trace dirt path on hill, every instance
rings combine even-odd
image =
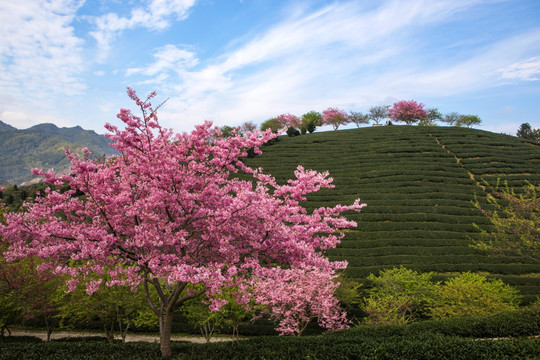
[[[62,331],[54,331],[51,335],[51,339],[56,339],[74,337],[92,337],[99,336],[104,337],[104,333],[94,332],[84,332]],[[126,342],[159,342],[159,336],[155,335],[151,335],[133,334],[128,332],[126,338]],[[11,331],[11,336],[33,336],[46,341],[46,331],[32,330],[24,330],[16,329]],[[197,343],[205,343],[206,341],[205,337],[195,335],[191,336],[177,336],[173,335],[171,338],[172,341],[185,341]],[[232,338],[227,336],[213,336],[209,342],[215,342],[232,341]],[[117,335],[114,339],[121,339],[121,337]]]

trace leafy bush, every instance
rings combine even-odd
[[[424,315],[426,307],[432,300],[435,292],[435,284],[431,282],[432,273],[419,274],[415,271],[401,267],[379,272],[379,276],[370,275],[367,279],[373,282],[373,288],[369,290],[363,309],[368,315],[366,321],[371,324],[404,324],[414,320],[420,318]]]
[[[429,311],[430,315],[435,318],[447,318],[459,316],[486,315],[517,309],[519,302],[518,291],[510,286],[505,284],[500,280],[488,279],[484,276],[468,272],[465,272],[449,280],[436,289],[436,295]]]

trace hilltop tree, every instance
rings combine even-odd
[[[476,115],[460,115],[458,119],[454,124],[456,126],[463,126],[470,127],[474,125],[478,125],[481,123],[481,119]]]
[[[250,121],[245,121],[247,122],[242,123],[240,127],[243,133],[245,134],[253,132],[257,130],[257,126],[254,122]]]
[[[419,121],[418,125],[421,126],[435,126],[437,121],[441,121],[443,118],[443,114],[439,112],[437,108],[431,108],[426,110],[427,115],[425,119]]]
[[[460,114],[456,112],[446,113],[442,118],[441,121],[448,124],[450,126],[454,126],[452,125],[456,124],[460,117]]]
[[[220,137],[229,137],[234,135],[233,133],[236,129],[230,126],[226,125],[223,126],[219,128],[221,135],[220,133]]]
[[[300,128],[301,124],[301,120],[297,116],[288,113],[284,114],[278,115],[276,119],[284,126],[282,127],[292,127],[298,129]]]
[[[276,118],[272,118],[265,121],[261,124],[260,129],[262,131],[270,130],[275,134],[277,134],[283,127],[283,126],[280,121]]]
[[[332,125],[335,131],[339,128],[340,125],[345,125],[349,122],[348,115],[342,110],[335,108],[330,107],[322,112],[322,117],[320,121],[323,124]]]
[[[393,120],[399,122],[403,122],[408,125],[418,122],[418,121],[426,119],[428,115],[422,103],[418,103],[413,100],[408,101],[404,100],[394,103],[393,106],[388,111],[388,117]]]
[[[520,137],[527,140],[540,143],[540,129],[533,129],[529,123],[522,123],[516,134],[517,137]]]
[[[319,125],[323,115],[316,111],[310,111],[301,116],[301,132],[303,133],[310,132],[308,133],[312,133],[317,129],[315,128]]]
[[[349,118],[350,122],[354,123],[359,128],[361,124],[368,124],[369,122],[369,116],[368,114],[364,114],[360,112],[355,112],[351,111],[349,115]]]
[[[84,283],[88,294],[96,292],[104,281],[95,275],[107,275],[106,286],[128,285],[134,288],[142,283],[148,304],[159,320],[161,354],[165,357],[171,357],[170,339],[175,308],[204,294],[211,300],[209,306],[212,311],[218,311],[227,301],[216,296],[224,286],[235,287],[241,295],[253,279],[266,279],[278,286],[282,279],[268,276],[270,269],[275,268],[277,273],[290,269],[300,272],[310,272],[313,268],[331,278],[336,270],[346,267],[346,262],[330,262],[321,252],[337,245],[343,235],[341,230],[355,226],[355,222],[346,220],[341,213],[349,210],[360,211],[364,205],[357,200],[351,205],[316,209],[309,212],[300,205],[309,193],[333,186],[328,174],[297,168],[295,178],[280,186],[272,176],[246,166],[242,161],[251,147],[260,154],[259,146],[276,136],[269,131],[225,138],[215,137],[217,129],[208,122],[198,126],[191,133],[175,134],[159,125],[156,111],[149,101],[155,93],[143,101],[129,88],[128,95],[142,111],[142,118],[135,115],[123,108],[117,116],[126,124],[124,131],[107,123],[108,136],[119,155],[100,160],[91,159],[88,150],[83,158],[66,151],[72,167],[70,174],[58,175],[51,171],[33,170],[36,175],[42,175],[45,181],[56,185],[69,184],[70,191],[48,191],[34,203],[26,203],[24,212],[6,215],[7,224],[0,227],[1,238],[11,246],[5,256],[11,260],[35,255],[45,261],[40,270],[51,269],[68,277],[68,291],[74,291],[80,282]],[[328,327],[340,327],[340,317],[329,308],[325,308]],[[334,287],[334,282],[319,283],[321,290]],[[259,291],[259,302],[273,294]],[[240,171],[253,181],[243,180],[234,175]],[[295,312],[288,312],[285,318],[295,317]],[[314,306],[323,299],[312,298]],[[82,193],[85,197],[75,197],[76,192]]]
[[[288,113],[279,115],[276,119],[282,124],[282,126],[287,128],[287,132],[286,130],[287,135],[291,137],[295,136],[300,135],[301,120],[297,116]]]
[[[380,105],[382,106],[375,106],[370,108],[369,110],[368,117],[369,115],[369,120],[373,121],[375,124],[379,125],[381,121],[387,118],[388,116],[388,112],[389,106],[385,105]]]

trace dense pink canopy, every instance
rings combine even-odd
[[[294,115],[287,113],[286,114],[282,114],[277,117],[277,120],[282,124],[287,127],[289,127],[300,128],[301,124],[301,119],[298,117]]]
[[[424,104],[411,100],[409,101],[403,100],[393,104],[392,108],[388,109],[388,117],[395,121],[405,122],[406,124],[410,124],[427,118],[427,113],[424,108]]]
[[[338,129],[340,125],[346,125],[349,121],[347,113],[343,110],[335,108],[330,107],[323,111],[322,114],[321,123],[333,126],[334,130]]]

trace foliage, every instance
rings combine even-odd
[[[300,204],[308,194],[333,186],[327,173],[320,173],[298,166],[293,179],[280,186],[272,176],[246,166],[243,162],[249,148],[257,148],[275,136],[270,131],[251,134],[247,137],[215,138],[216,131],[208,121],[189,134],[176,134],[159,126],[156,113],[149,101],[156,93],[151,94],[144,102],[131,90],[127,93],[142,111],[142,119],[123,108],[117,116],[127,125],[124,131],[107,123],[108,135],[120,155],[100,161],[67,153],[72,166],[70,174],[57,176],[53,171],[34,170],[35,175],[43,175],[45,181],[56,185],[69,184],[70,191],[49,191],[33,203],[26,203],[26,212],[7,214],[7,225],[1,228],[4,237],[10,244],[10,249],[6,254],[9,259],[38,256],[46,260],[46,267],[67,275],[69,292],[75,290],[79,281],[85,282],[87,294],[95,293],[104,281],[94,275],[107,274],[107,286],[126,285],[133,287],[143,284],[149,306],[159,319],[162,356],[170,356],[170,339],[174,310],[184,303],[205,293],[211,299],[210,310],[217,311],[227,301],[213,297],[224,286],[238,286],[241,293],[252,278],[261,279],[280,273],[281,269],[295,268],[298,272],[315,270],[331,279],[335,271],[346,267],[346,262],[331,262],[320,252],[336,246],[343,235],[341,231],[357,224],[341,215],[346,211],[360,211],[364,205],[357,200],[350,206],[321,207],[308,213]],[[267,283],[281,283],[280,277],[267,278]],[[325,298],[324,309],[330,312],[335,311],[326,305],[333,300]],[[154,302],[150,295],[152,286],[159,298]],[[319,286],[333,289],[334,283],[329,281]],[[239,179],[236,173],[242,173],[253,181]],[[273,296],[259,291],[259,300]],[[77,190],[85,194],[84,198],[75,196]]]
[[[426,114],[427,114],[425,118],[420,120],[418,123],[419,126],[435,126],[437,121],[441,121],[443,119],[443,115],[435,108],[431,108],[426,110]]]
[[[517,309],[519,302],[518,291],[510,286],[505,284],[500,280],[489,280],[484,276],[474,273],[466,272],[450,279],[436,289],[436,294],[429,310],[431,316],[435,318],[447,318],[461,316],[468,316],[489,315],[501,312]]]
[[[347,124],[349,122],[348,115],[343,110],[335,108],[330,107],[323,111],[320,121],[322,124],[331,125],[335,131],[338,130],[339,126]]]
[[[380,124],[380,122],[388,117],[388,112],[389,106],[383,105],[379,106],[375,106],[370,108],[368,114],[369,120],[373,121],[376,124]]]
[[[457,123],[461,115],[459,113],[455,112],[451,112],[444,115],[441,120],[442,121],[446,123],[450,126],[452,126]]]
[[[59,316],[64,326],[69,326],[75,323],[84,323],[97,318],[101,323],[107,340],[112,344],[114,339],[115,329],[119,332],[124,343],[129,328],[136,324],[140,326],[144,319],[151,318],[154,323],[156,319],[154,313],[150,314],[150,310],[147,305],[142,288],[137,291],[126,286],[106,287],[102,287],[91,295],[86,294],[84,290],[80,287],[71,292],[66,292],[66,286],[62,286],[58,295],[59,311]]]
[[[277,134],[283,127],[280,121],[276,118],[272,118],[265,121],[261,124],[260,129],[261,131],[265,131],[269,129],[275,134]]]
[[[50,270],[38,272],[36,269],[40,263],[39,259],[31,257],[22,259],[9,263],[5,260],[3,256],[0,256],[0,305],[1,313],[0,317],[1,337],[7,326],[16,322],[22,317],[22,321],[33,319],[41,320],[45,326],[47,334],[48,340],[57,322],[55,318],[58,309],[55,300],[56,290],[63,280],[56,276]],[[7,248],[6,244],[0,243],[0,253]]]
[[[207,342],[209,342],[214,333],[220,330],[223,325],[223,314],[218,311],[211,311],[209,307],[209,298],[198,298],[188,302],[181,307],[182,312],[190,324],[199,329],[201,333],[205,338]]]
[[[316,128],[320,123],[322,116],[323,115],[316,111],[310,111],[302,115],[301,120],[301,132],[305,133],[306,132],[313,133],[316,129]]]
[[[289,126],[286,132],[289,137],[299,136],[300,135],[300,131],[296,128],[291,126],[290,128]]]
[[[355,112],[351,111],[349,115],[348,114],[349,121],[355,124],[359,128],[361,124],[368,124],[369,122],[369,114],[364,114],[360,112]]]
[[[516,136],[531,141],[535,142],[540,143],[540,129],[533,129],[529,123],[522,123],[517,131]]]
[[[492,190],[491,195],[487,197],[487,204],[481,203],[477,198],[475,205],[489,220],[492,226],[488,228],[475,225],[481,232],[484,237],[475,242],[474,246],[479,249],[495,255],[514,257],[527,258],[540,263],[540,185],[536,186],[530,183],[517,191],[509,187],[507,181],[502,184],[498,183]]]
[[[463,126],[470,127],[474,125],[478,125],[481,123],[481,119],[476,115],[460,115],[458,119],[454,122],[454,126]]]
[[[242,302],[242,297],[246,297],[246,294],[239,294],[237,287],[222,288],[222,294],[218,295],[227,302],[220,310],[224,325],[230,327],[232,332],[233,341],[238,342],[239,340],[239,328],[241,324],[248,320],[252,319],[254,314],[259,306],[255,304],[252,299],[247,305]],[[251,292],[252,290],[248,288],[246,291]]]
[[[408,125],[417,122],[421,120],[425,120],[428,116],[428,114],[424,108],[424,105],[413,100],[401,100],[403,101],[395,102],[393,105],[388,111],[388,117],[393,120],[399,122],[403,122]]]
[[[389,324],[405,324],[418,319],[425,315],[427,307],[432,301],[434,297],[436,286],[431,280],[433,273],[429,273],[419,274],[418,272],[402,267],[381,271],[378,276],[372,274],[367,278],[373,282],[373,288],[369,289],[363,308],[367,315],[366,321],[370,324],[374,325]]]
[[[335,281],[339,284],[335,291],[335,296],[339,301],[341,305],[347,309],[349,308],[353,308],[361,304],[362,300],[360,292],[362,285],[361,283],[347,276],[342,272],[341,272]]]
[[[226,137],[224,138],[230,137],[234,135],[233,132],[236,129],[230,126],[226,125],[219,128],[219,129],[221,133],[221,137]]]

